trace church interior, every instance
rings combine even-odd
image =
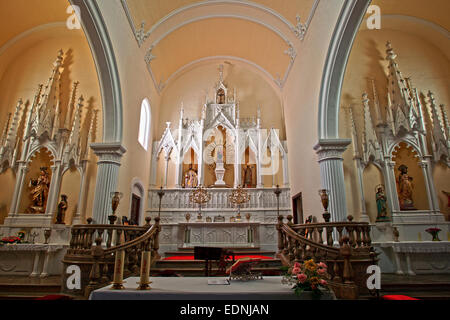
[[[173,299],[184,294],[175,288],[184,281],[186,288],[196,288],[188,298],[251,299],[256,292],[278,299],[304,298],[309,292],[325,299],[379,300],[398,299],[450,299],[450,25],[448,0],[280,0],[5,0],[0,2],[0,201],[0,299],[97,299]]]

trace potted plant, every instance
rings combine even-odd
[[[310,292],[312,299],[320,299],[324,293],[324,292],[329,291],[327,280],[328,276],[326,263],[321,262],[317,263],[312,259],[301,264],[297,262],[292,267],[288,269],[287,273],[283,276],[282,283],[285,284],[293,285],[292,288],[297,296],[299,296],[306,292]]]

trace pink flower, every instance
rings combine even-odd
[[[318,274],[323,275],[326,273],[326,269],[319,269],[317,270]]]
[[[301,264],[297,262],[295,262],[294,267],[295,268],[301,268]]]
[[[301,271],[300,268],[296,267],[294,267],[292,271],[292,275],[293,273],[294,275],[299,273]]]
[[[320,285],[325,286],[327,285],[327,281],[322,279],[320,281]]]
[[[306,281],[307,277],[305,274],[301,273],[302,274],[298,274],[297,277],[297,278],[300,283],[304,283]]]
[[[320,268],[327,269],[327,265],[325,263],[321,262],[318,264],[319,269]]]

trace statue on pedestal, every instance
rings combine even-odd
[[[412,187],[413,189],[412,182],[413,178],[408,175],[408,167],[405,165],[399,165],[401,166],[397,169],[401,172],[398,178],[398,187],[399,185],[398,193],[399,201],[401,210],[417,210],[414,205],[412,198]]]
[[[251,188],[252,186],[252,166],[246,165],[244,168],[244,175],[243,173],[244,179],[244,187],[247,188]]]
[[[48,198],[49,189],[50,183],[50,179],[47,170],[49,169],[46,167],[40,167],[40,174],[38,179],[30,179],[29,185],[32,203],[32,204],[27,210],[28,213],[35,213],[39,214],[45,212],[45,208]]]
[[[382,185],[378,185],[376,189],[376,195],[377,211],[378,213],[376,221],[379,222],[385,221],[389,221],[389,219],[387,216],[387,199],[384,192],[384,188]]]
[[[66,211],[68,207],[67,197],[68,196],[63,194],[62,196],[61,194],[61,200],[59,204],[58,203],[58,208],[56,220],[56,224],[65,224],[64,221]]]

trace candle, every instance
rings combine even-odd
[[[115,260],[114,273],[113,285],[112,289],[119,290],[123,288],[123,274],[124,268],[125,252],[126,251],[122,250],[118,252],[116,252]]]
[[[149,284],[151,283],[149,280],[150,273],[151,257],[151,252],[149,251],[146,251],[142,252],[141,264],[140,277],[139,290],[146,290],[150,289]]]

